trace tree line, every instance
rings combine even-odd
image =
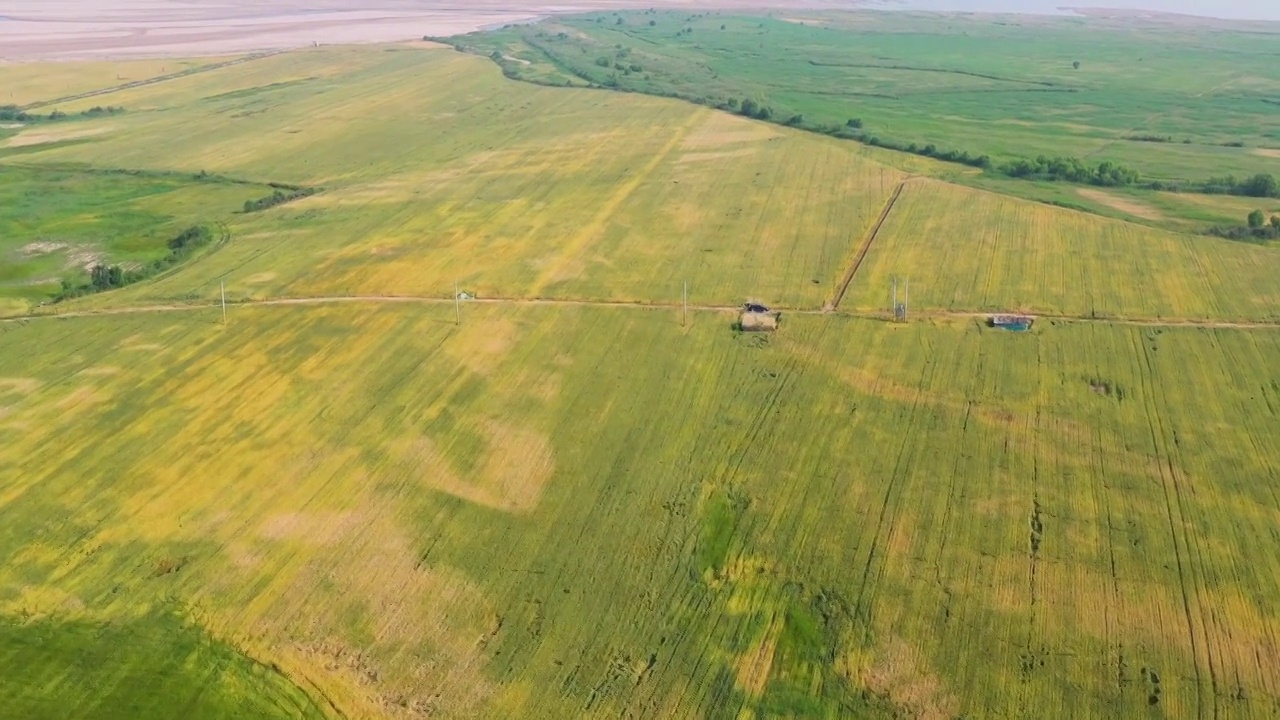
[[[17,105],[5,105],[0,107],[0,121],[9,122],[22,122],[26,123],[46,121],[58,121],[72,117],[72,115],[56,109],[46,116],[27,112]],[[96,106],[76,114],[76,116],[88,118],[106,115],[113,115],[125,112],[124,107],[106,106]]]
[[[869,145],[968,166],[1017,179],[1079,183],[1106,187],[1137,186],[1158,190],[1280,198],[1276,179],[1267,173],[1240,180],[1230,176],[1202,181],[1177,181],[1144,179],[1137,170],[1111,160],[1092,164],[1070,156],[1014,158],[998,164],[988,155],[938,147],[935,143],[905,142],[882,137],[865,130],[861,119],[851,118],[844,124],[811,123],[801,114],[781,113],[761,99],[750,97],[718,99],[686,91],[670,83],[658,87],[651,85],[641,90],[647,94],[677,98],[758,120],[771,122],[856,141]],[[643,66],[626,64],[606,57],[597,57],[593,64],[607,70],[622,71],[623,78],[616,73],[603,80],[593,76],[593,68],[578,66],[580,59],[570,53],[560,53],[540,40],[568,40],[569,36],[562,32],[553,37],[545,33],[523,35],[525,42],[542,52],[558,69],[572,74],[591,86],[633,91],[639,88],[623,85],[624,77],[645,71]],[[489,54],[512,79],[522,79],[499,50]],[[1172,142],[1172,137],[1152,135],[1132,135],[1128,139],[1147,142]],[[459,43],[454,39],[444,39],[462,52],[480,50]],[[617,59],[627,58],[630,50],[619,47]],[[552,85],[556,83],[530,79],[534,83]],[[644,73],[643,79],[650,82],[652,73]]]
[[[312,195],[317,191],[314,189],[271,182],[270,187],[274,188],[273,193],[268,196],[254,200],[246,200],[242,209],[245,214],[265,210],[294,200]]]
[[[1148,187],[1157,190],[1196,192],[1207,194],[1221,194],[1260,198],[1280,198],[1280,182],[1272,175],[1265,172],[1243,179],[1238,179],[1233,176],[1218,177],[1202,182],[1153,181]]]
[[[1109,161],[1100,162],[1097,166],[1087,165],[1077,158],[1069,157],[1055,157],[1051,158],[1041,155],[1034,160],[1022,159],[1009,162],[1000,167],[1001,172],[1010,177],[1037,180],[1064,181],[1103,186],[1118,186],[1131,185],[1138,182],[1140,177],[1137,171]]]

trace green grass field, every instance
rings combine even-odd
[[[997,160],[1067,155],[1095,164],[1105,159],[1129,166],[1152,178],[1202,180],[1213,175],[1276,172],[1280,133],[1274,97],[1280,88],[1269,49],[1280,33],[1276,24],[1231,28],[1125,23],[1096,19],[871,13],[867,14],[797,12],[761,17],[725,13],[653,12],[598,13],[459,38],[453,41],[487,55],[496,50],[515,74],[535,82],[610,85],[633,91],[704,99],[710,103],[749,98],[771,107],[778,122],[798,113],[813,125],[842,125],[850,118],[862,119],[869,134],[895,141],[965,151]],[[1168,137],[1167,143],[1134,141],[1139,136]]]
[[[200,630],[184,626],[178,618],[158,614],[147,617],[96,624],[82,621],[33,620],[24,622],[7,618],[0,621],[0,661],[5,669],[0,686],[9,716],[36,719],[123,717],[162,717],[180,707],[185,718],[322,718],[327,717],[311,698],[270,668],[252,663],[232,649],[201,636]]]
[[[1251,211],[1261,210],[1269,216],[1280,215],[1280,199],[1269,199],[1183,192],[1156,191],[1144,188],[1090,188],[1067,183],[1033,182],[982,175],[970,175],[963,178],[963,184],[1001,194],[1035,200],[1044,203],[1181,233],[1205,233],[1214,227],[1244,226]]]
[[[230,182],[219,178],[198,178],[190,174],[162,173],[134,173],[101,169],[18,165],[0,160],[0,269],[0,315],[26,313],[37,303],[49,301],[59,292],[62,280],[83,282],[91,265],[143,266],[169,253],[167,242],[193,224],[220,222],[242,208],[244,201],[269,195],[272,189],[263,184]]]
[[[230,240],[154,279],[0,321],[0,701],[23,717],[637,718],[1274,717],[1280,710],[1280,540],[1277,536],[1280,390],[1280,249],[1181,234],[1175,221],[1138,224],[949,183],[946,166],[663,98],[510,82],[490,60],[424,44],[317,48],[265,57],[83,100],[129,107],[124,116],[76,121],[76,139],[22,128],[0,152],[0,171],[32,185],[65,176],[75,202],[3,237],[20,249],[59,223],[78,228],[92,199],[118,197],[92,213],[104,227],[155,227],[224,206]],[[243,185],[159,186],[199,174],[324,188],[322,193],[259,212],[237,213]],[[779,333],[737,333],[732,307],[750,298],[784,307]],[[1026,334],[991,330],[980,313],[1014,308],[1042,314]],[[885,322],[891,277],[911,276],[912,321]],[[108,188],[92,184],[116,167],[142,172]],[[1116,191],[1080,203],[1151,202]],[[480,299],[454,306],[454,282]],[[215,300],[227,285],[227,322]]]

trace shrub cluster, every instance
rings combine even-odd
[[[0,121],[6,121],[29,122],[40,118],[24,112],[21,108],[15,105],[0,106]]]
[[[1271,174],[1262,173],[1242,180],[1231,176],[1213,178],[1200,182],[1154,181],[1148,184],[1151,189],[1178,192],[1197,192],[1207,194],[1221,194],[1260,198],[1280,198],[1280,182]]]
[[[1104,161],[1095,166],[1086,165],[1077,158],[1065,157],[1048,158],[1042,155],[1033,160],[1022,159],[1006,163],[999,170],[1010,177],[1037,180],[1065,181],[1104,186],[1121,186],[1135,184],[1140,178],[1136,171],[1121,165],[1108,161]]]
[[[762,120],[770,120],[773,115],[773,111],[770,107],[763,105],[752,99],[746,98],[741,101],[738,105],[738,113],[744,116]]]
[[[1256,242],[1265,242],[1280,239],[1280,215],[1272,216],[1268,221],[1264,213],[1260,210],[1256,210],[1249,214],[1246,226],[1221,226],[1210,229],[1210,234],[1229,239]]]
[[[972,155],[966,151],[950,150],[942,150],[932,143],[921,146],[913,142],[906,144],[869,135],[858,138],[868,145],[909,153],[983,169],[990,169],[993,165],[991,158],[986,155]]]
[[[169,253],[145,266],[127,269],[119,265],[107,265],[97,264],[90,268],[89,282],[77,285],[70,279],[63,278],[61,291],[55,298],[55,302],[126,286],[140,281],[166,270],[182,261],[199,248],[209,243],[213,237],[211,231],[205,226],[199,225],[189,228],[168,241]]]
[[[48,115],[42,115],[30,113],[15,105],[0,106],[0,121],[11,122],[25,122],[56,121],[63,120],[72,116],[60,110],[54,110]],[[125,111],[123,107],[106,106],[108,107],[96,106],[80,113],[80,117],[94,117],[117,114]]]
[[[295,186],[272,183],[274,190],[272,194],[263,198],[244,201],[243,213],[250,213],[264,210],[273,207],[304,197],[312,195],[316,192],[314,189]]]
[[[113,115],[125,112],[124,107],[110,106],[95,106],[82,112],[81,115],[87,117],[95,117],[105,115]]]

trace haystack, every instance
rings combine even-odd
[[[740,326],[743,331],[773,332],[777,330],[779,322],[779,314],[775,312],[759,312],[745,311],[741,314],[740,321]]]

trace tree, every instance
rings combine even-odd
[[[863,127],[863,123],[861,119],[855,118],[849,118],[846,123],[846,127],[854,129],[859,129]]]
[[[117,266],[112,266],[108,267],[99,264],[92,267],[90,272],[91,278],[91,283],[94,289],[99,290],[104,290],[113,287],[118,287],[123,285],[123,271],[121,267]]]
[[[1280,184],[1275,177],[1269,174],[1258,174],[1248,180],[1242,185],[1243,194],[1253,197],[1265,198],[1270,197],[1280,197]]]
[[[656,26],[656,21],[654,20],[650,20],[648,24],[652,27]]]
[[[758,104],[753,100],[749,98],[742,100],[740,104],[740,111],[743,116],[754,117],[757,113],[759,109]]]
[[[1270,217],[1270,223],[1273,229],[1280,232],[1280,215]]]
[[[1255,210],[1248,215],[1248,225],[1250,228],[1257,229],[1262,228],[1265,222],[1265,216],[1262,210]]]
[[[1073,69],[1074,69],[1078,70],[1081,66],[1081,62],[1079,61],[1074,61],[1073,64]]]

